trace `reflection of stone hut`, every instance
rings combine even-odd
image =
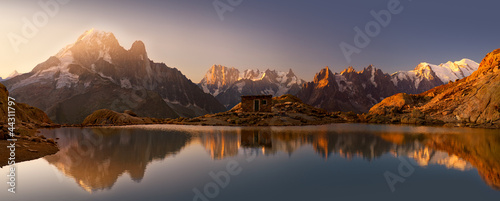
[[[272,95],[255,95],[251,96],[241,96],[241,107],[243,112],[272,112]]]
[[[254,130],[245,130],[245,129],[241,131],[241,145],[242,147],[251,148],[272,148],[272,142],[271,133],[270,131]]]

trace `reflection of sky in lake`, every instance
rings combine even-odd
[[[438,198],[459,200],[476,199],[492,200],[500,195],[494,188],[498,188],[499,152],[500,136],[491,130],[450,129],[444,128],[345,124],[327,126],[276,128],[239,128],[172,126],[143,126],[89,129],[65,128],[54,130],[43,130],[43,134],[50,137],[59,137],[60,152],[45,158],[18,164],[18,192],[15,196],[7,195],[11,200],[137,200],[145,198],[168,200],[192,200],[194,196],[193,189],[198,189],[203,192],[205,185],[215,180],[208,173],[224,171],[227,164],[236,161],[242,169],[241,173],[230,177],[230,184],[221,190],[214,200],[352,200],[376,198],[389,200]],[[399,159],[409,162],[414,171],[410,176],[404,177],[404,182],[396,183],[394,194],[389,187],[383,173],[390,172],[399,175],[398,168],[402,163]],[[2,174],[8,172],[5,167],[0,170]]]

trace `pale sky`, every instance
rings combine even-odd
[[[221,20],[211,0],[147,0],[143,1],[73,0],[63,4],[55,0],[0,0],[0,48],[1,78],[16,70],[22,73],[28,72],[67,45],[73,43],[86,30],[93,28],[114,33],[122,46],[128,50],[135,40],[141,40],[145,43],[150,59],[178,68],[195,83],[199,82],[208,69],[215,63],[243,70],[249,68],[286,70],[293,69],[299,77],[309,81],[322,67],[329,66],[337,73],[351,65],[358,71],[371,64],[390,74],[398,70],[411,70],[420,62],[427,62],[436,64],[468,58],[480,62],[486,53],[500,47],[500,28],[495,14],[500,6],[500,2],[495,0],[462,1],[456,0],[433,1],[429,0],[414,1],[400,0],[401,13],[391,15],[391,20],[386,27],[381,27],[380,32],[370,39],[370,44],[351,56],[352,61],[348,62],[339,46],[343,42],[354,46],[355,26],[364,30],[366,24],[375,20],[370,11],[388,10],[388,0],[329,1],[319,0],[243,0],[240,5],[230,6],[227,0],[215,0],[225,3],[232,11],[225,12]],[[14,46],[9,39],[15,35],[24,38],[23,43]],[[38,2],[57,2],[57,7],[50,6],[46,12]],[[23,27],[32,23],[36,28],[35,32],[23,34]]]

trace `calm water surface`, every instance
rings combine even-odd
[[[0,200],[75,200],[158,200],[189,201],[194,200],[261,201],[379,200],[500,200],[500,132],[496,130],[353,124],[335,124],[327,126],[254,128],[178,126],[169,125],[135,126],[106,128],[65,128],[41,131],[43,135],[59,139],[60,152],[40,159],[17,164],[17,193],[13,195],[7,192],[6,184],[0,192]],[[7,175],[7,167],[2,167],[0,174]]]

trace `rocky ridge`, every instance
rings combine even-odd
[[[437,87],[418,95],[398,94],[388,98],[371,108],[369,112],[364,120],[369,122],[384,123],[415,123],[419,124],[430,123],[435,123],[470,126],[474,127],[478,126],[485,127],[500,128],[500,48],[486,55],[482,61],[478,70],[474,72],[471,76]]]
[[[349,67],[339,73],[332,73],[328,67],[324,68],[320,72],[316,74],[313,81],[305,83],[297,95],[300,98],[306,103],[316,107],[322,108],[328,111],[352,111],[358,113],[364,113],[368,112],[370,108],[381,101],[385,98],[393,95],[399,93],[418,94],[451,81],[469,76],[472,72],[478,68],[478,64],[471,60],[467,59],[462,59],[464,60],[436,65],[425,63],[419,64],[414,70],[405,72],[400,71],[390,75],[371,65],[360,71],[356,71],[353,67]]]

